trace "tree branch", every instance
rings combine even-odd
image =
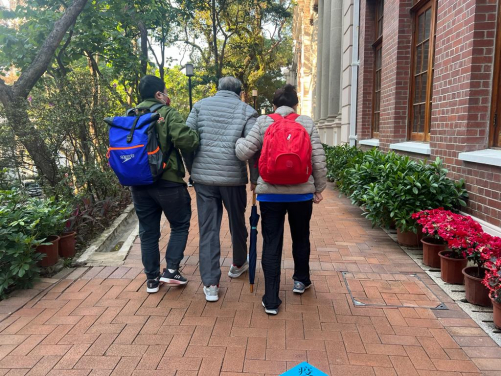
[[[5,108],[8,104],[12,99],[13,93],[12,88],[6,85],[3,79],[0,78],[0,100]]]
[[[153,55],[158,66],[160,66],[160,63],[154,50],[153,49],[151,42],[150,42],[148,38],[148,42],[149,48],[152,54]]]
[[[73,29],[71,29],[69,33],[69,35],[66,41],[62,47],[61,48],[56,57],[57,62],[59,67],[61,71],[63,76],[65,76],[68,70],[67,70],[62,61],[62,56],[65,50],[68,46],[72,38],[73,33]]]
[[[75,0],[73,4],[66,10],[61,18],[55,22],[52,30],[45,40],[30,66],[23,72],[17,81],[13,85],[14,96],[26,97],[38,80],[46,70],[52,59],[56,50],[67,31],[74,23],[86,4],[88,0]]]
[[[91,52],[89,51],[84,51],[85,56],[88,58],[94,72],[100,76],[102,76],[102,74],[99,69],[99,67]]]

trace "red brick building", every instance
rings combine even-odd
[[[501,0],[360,0],[359,69],[358,77],[357,138],[360,145],[377,146],[384,151],[393,150],[418,158],[443,159],[453,178],[466,180],[470,197],[467,212],[481,221],[488,232],[501,231]]]

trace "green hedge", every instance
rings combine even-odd
[[[464,187],[464,180],[454,181],[447,177],[448,170],[443,167],[442,161],[438,158],[432,164],[425,161],[415,161],[406,156],[399,155],[393,152],[383,153],[375,148],[365,152],[358,148],[345,145],[341,146],[331,147],[324,145],[327,159],[328,176],[330,180],[335,182],[340,191],[351,199],[353,204],[364,207],[364,213],[371,221],[373,225],[387,227],[393,223],[402,231],[417,231],[416,222],[410,217],[414,213],[426,209],[443,208],[456,211],[466,205],[467,193]]]

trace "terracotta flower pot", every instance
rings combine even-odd
[[[447,250],[439,252],[439,256],[441,259],[441,277],[444,282],[451,284],[463,284],[464,278],[462,271],[467,265],[467,259],[460,259],[449,257],[452,251]]]
[[[43,242],[50,243],[52,244],[48,245],[41,245],[37,246],[36,251],[45,255],[38,263],[39,266],[46,267],[52,266],[56,264],[59,258],[58,250],[59,246],[59,236],[50,236]]]
[[[501,329],[501,303],[496,302],[495,300],[491,299],[493,306],[493,318],[494,324],[496,328]]]
[[[389,224],[389,229],[394,230],[396,229],[396,223],[394,219],[392,219]]]
[[[76,232],[69,232],[71,233],[66,233],[60,236],[59,245],[59,256],[65,258],[69,258],[74,256],[75,254],[75,238]]]
[[[462,272],[464,276],[464,280],[466,296],[466,300],[470,303],[476,305],[488,307],[491,306],[491,300],[489,296],[489,291],[487,287],[482,284],[483,277],[485,274],[485,269],[481,268],[482,272],[480,276],[477,276],[478,270],[478,266],[470,266],[463,269]]]
[[[423,245],[423,263],[428,266],[440,269],[440,261],[439,252],[446,250],[447,244],[440,240],[431,237],[427,237],[420,240]]]
[[[397,227],[397,240],[400,245],[411,247],[418,247],[420,244],[419,239],[419,235],[414,233],[415,232],[409,231],[402,232]]]

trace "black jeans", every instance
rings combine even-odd
[[[265,281],[265,293],[263,297],[263,302],[268,309],[274,309],[278,308],[282,301],[279,297],[281,268],[285,216],[287,212],[292,238],[292,250],[294,261],[294,271],[293,280],[303,282],[306,286],[311,284],[309,268],[310,246],[310,224],[313,202],[311,201],[293,202],[260,202],[260,209],[262,221],[263,246],[262,261],[262,265]]]
[[[160,275],[160,254],[159,250],[160,224],[162,212],[164,213],[170,225],[171,231],[169,242],[166,251],[165,257],[168,269],[178,269],[186,247],[190,224],[191,214],[191,198],[185,185],[162,180],[150,186],[132,188],[132,195],[137,216],[139,220],[139,234],[141,241],[141,247],[142,261],[147,279],[154,279]]]

